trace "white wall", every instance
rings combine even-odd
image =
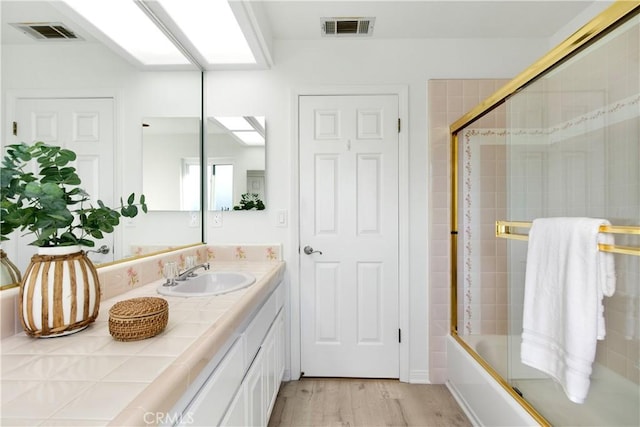
[[[616,1],[610,0],[598,0],[593,3],[577,16],[568,23],[551,37],[550,36],[548,47],[550,49],[561,43],[591,19],[612,5]]]
[[[429,177],[427,153],[427,80],[439,78],[511,78],[547,51],[547,40],[385,40],[326,39],[319,41],[276,41],[274,45],[274,67],[266,71],[224,72],[208,72],[207,77],[206,103],[210,116],[224,111],[229,114],[265,114],[267,122],[267,210],[259,213],[224,212],[222,228],[206,227],[207,241],[214,244],[253,242],[282,242],[291,286],[297,287],[298,230],[294,227],[280,228],[276,226],[277,210],[287,210],[291,224],[296,224],[297,208],[295,204],[296,184],[290,180],[298,161],[291,156],[296,142],[292,119],[296,111],[292,102],[294,92],[312,88],[365,85],[406,85],[409,89],[409,123],[405,125],[409,133],[409,213],[410,347],[409,376],[412,381],[428,381],[428,309],[427,256],[428,210],[427,185]]]

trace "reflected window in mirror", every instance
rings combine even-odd
[[[143,191],[147,198],[149,211],[200,211],[200,194],[201,182],[199,161],[200,155],[200,123],[199,118],[191,117],[155,117],[144,119],[143,130]]]
[[[200,162],[198,158],[184,158],[182,162],[181,191],[181,210],[194,211],[198,211],[200,207],[200,169]]]
[[[216,163],[208,164],[208,175],[209,179],[208,188],[210,189],[209,200],[209,210],[226,211],[233,209],[233,178],[234,166],[228,162]]]
[[[264,116],[216,116],[208,118],[206,143],[207,163],[211,168],[208,172],[208,197],[207,206],[209,210],[232,210],[239,205],[243,194],[255,194],[264,203],[266,194],[265,181],[265,147],[266,143],[265,120]]]

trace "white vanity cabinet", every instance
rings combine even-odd
[[[223,426],[266,426],[273,408],[284,372],[284,343],[285,335],[283,310],[280,310],[245,377],[241,387],[234,398],[221,424]]]
[[[222,359],[211,368],[205,368],[209,375],[199,388],[183,397],[182,401],[187,402],[178,425],[191,426],[266,426],[280,386],[284,371],[284,342],[285,338],[284,315],[282,308],[284,304],[284,287],[280,283],[251,319],[238,333],[235,340]]]

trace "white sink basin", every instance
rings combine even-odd
[[[178,281],[176,286],[166,286],[162,285],[157,288],[157,292],[162,295],[171,296],[192,297],[211,296],[223,294],[246,288],[255,282],[255,277],[249,273],[239,272],[230,272],[218,271],[204,273],[184,281]]]

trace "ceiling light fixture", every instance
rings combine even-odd
[[[243,143],[247,145],[252,145],[259,146],[265,144],[265,120],[264,116],[247,116],[245,117],[239,116],[233,117],[214,117],[215,121]]]
[[[158,2],[175,23],[209,64],[255,64],[256,60],[239,25],[237,20],[227,0],[188,1],[182,0],[158,0]]]
[[[182,65],[189,64],[189,60],[180,51],[146,15],[133,1],[115,0],[108,1],[102,0],[63,0],[66,4],[101,31],[110,39],[145,65]]]
[[[227,129],[233,131],[241,131],[254,130],[253,126],[242,116],[238,116],[236,117],[215,117],[215,119]]]
[[[243,142],[247,145],[251,145],[262,146],[266,143],[264,137],[255,131],[236,131],[232,133]]]

